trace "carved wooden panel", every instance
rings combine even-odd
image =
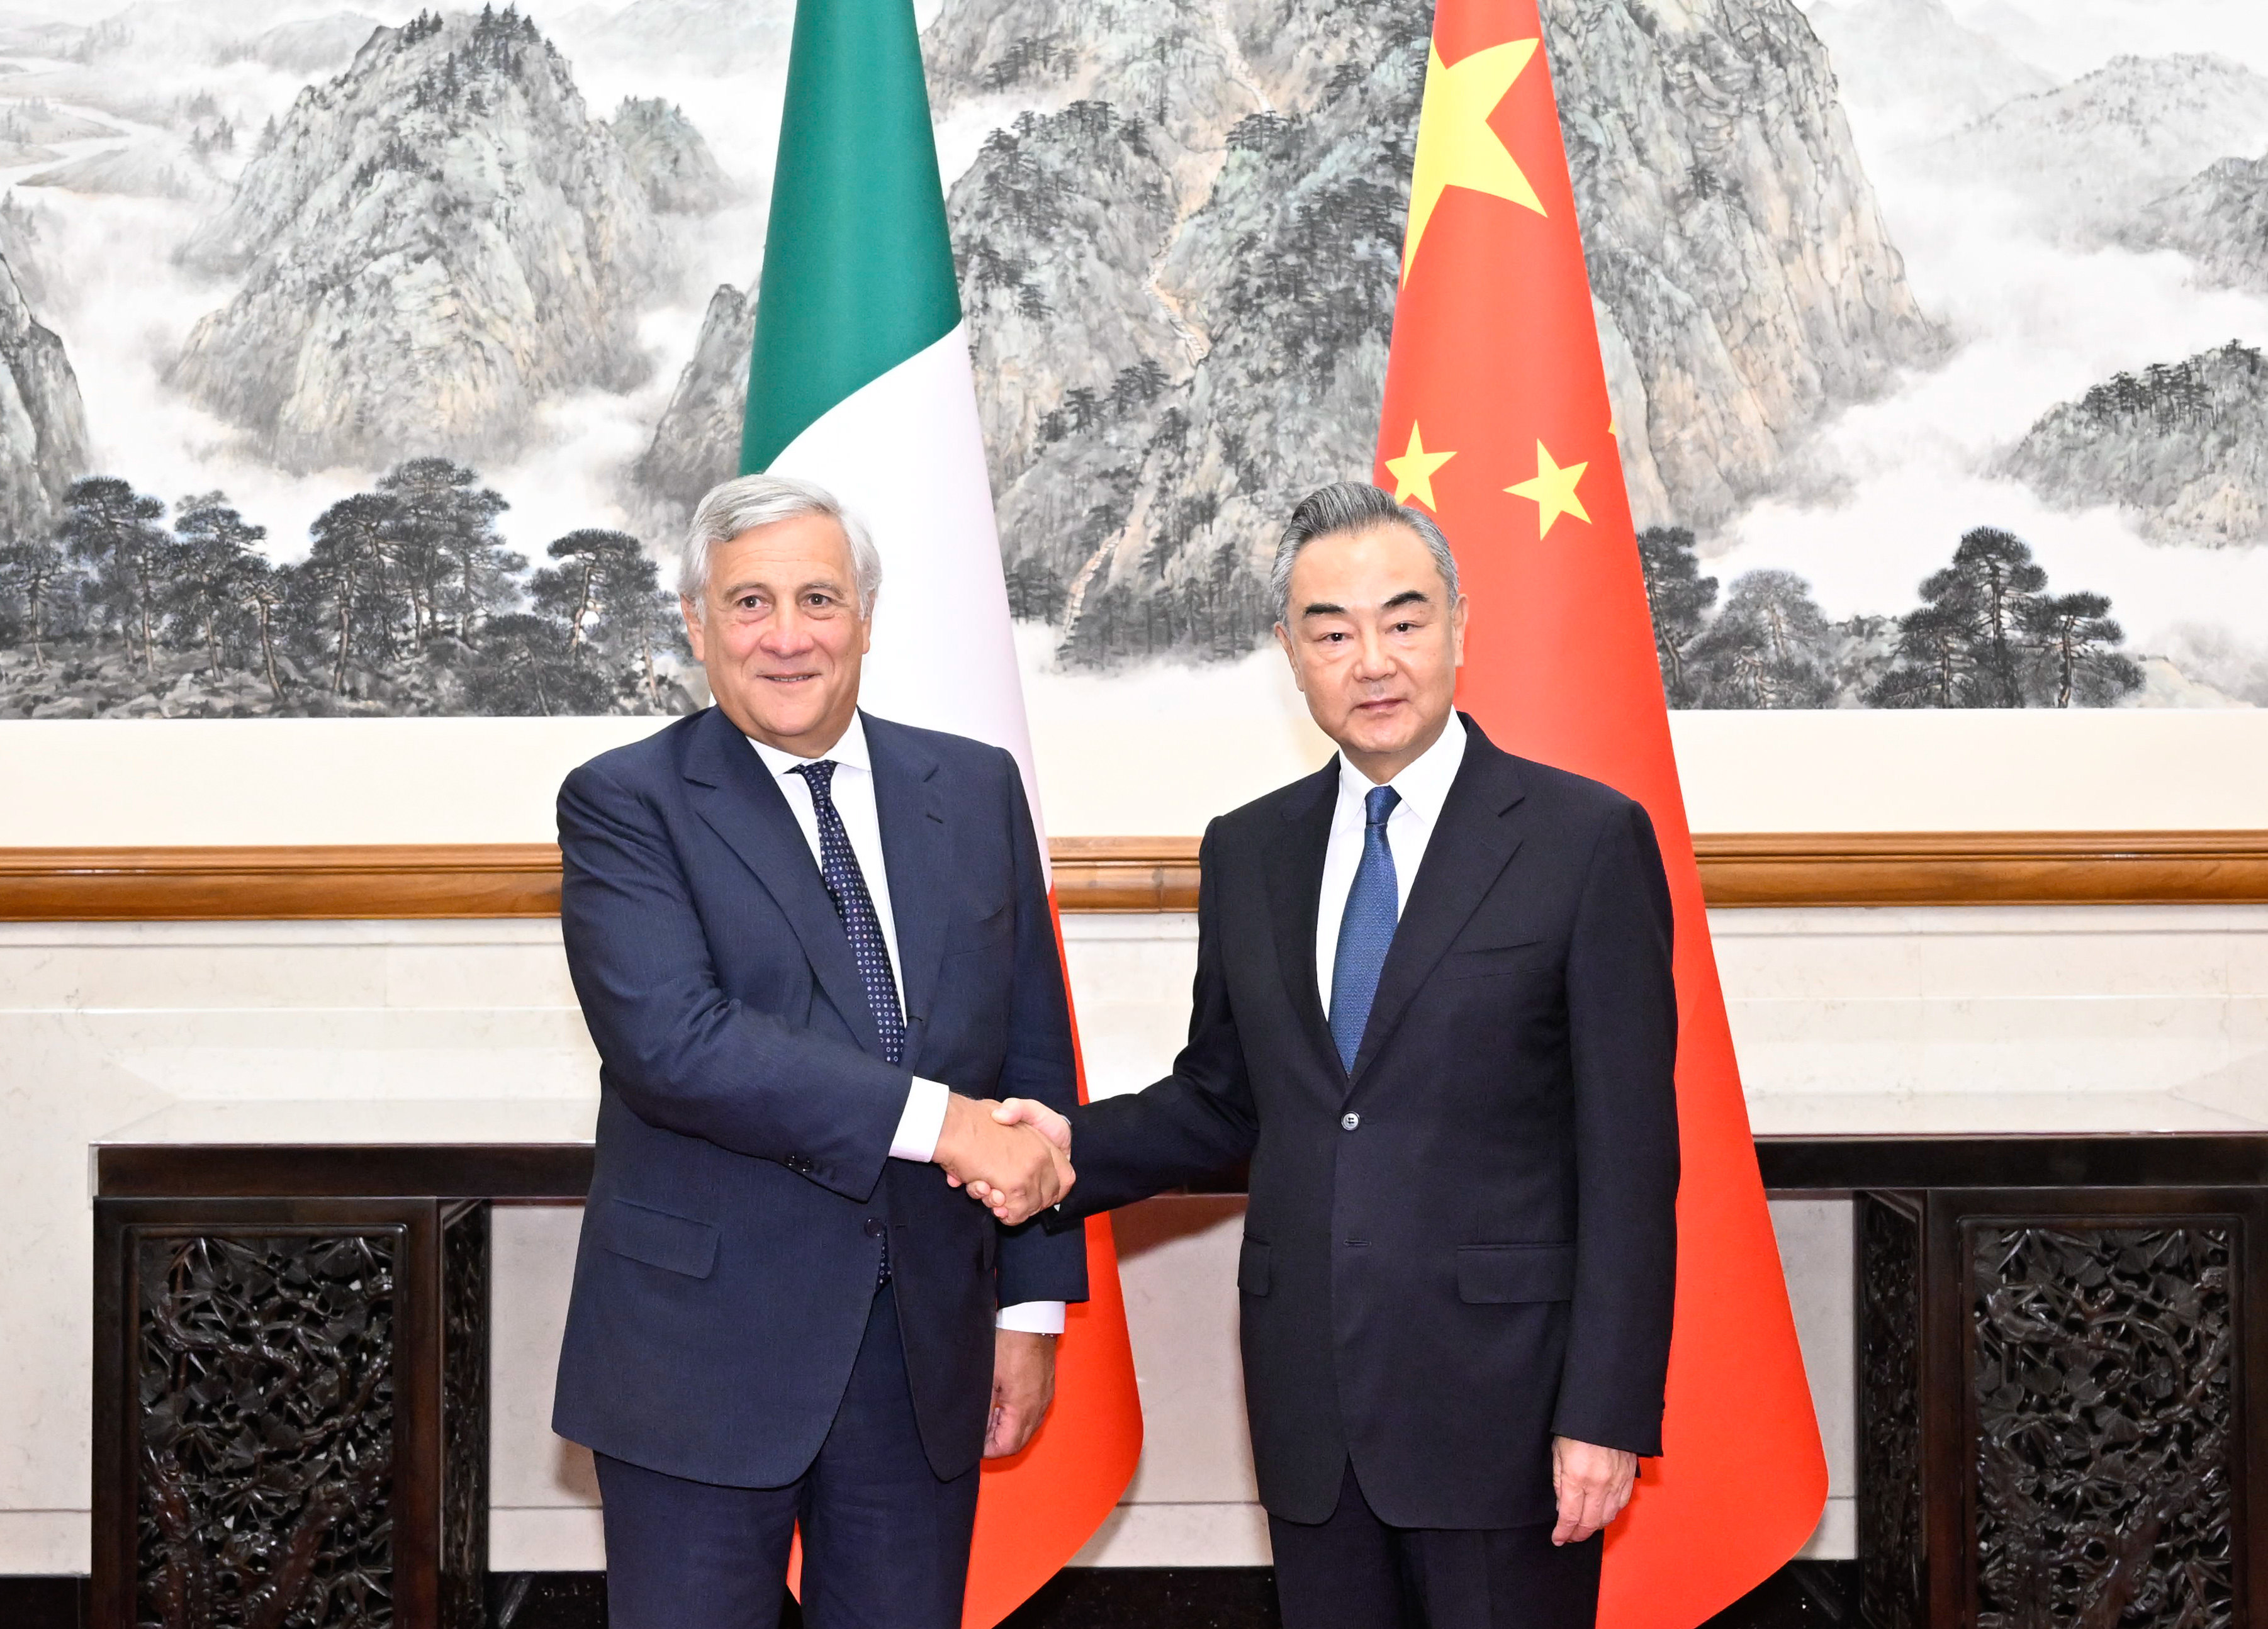
[[[136,1239],[133,1341],[140,1454],[133,1619],[148,1629],[372,1629],[392,1622],[396,1287],[407,1228],[387,1224],[346,1230],[142,1235]]]
[[[485,1203],[466,1203],[455,1207],[442,1218],[442,1443],[438,1619],[441,1629],[484,1629],[488,1563],[490,1209]]]
[[[1859,1618],[1867,1629],[1925,1629],[1926,1596],[1922,1531],[1921,1323],[1922,1225],[1918,1215],[1883,1196],[1860,1195],[1858,1206],[1859,1490],[1858,1512],[1860,1580]]]
[[[1971,1390],[1975,1600],[1978,1629],[2164,1625],[2166,1629],[2212,1629],[2241,1622],[2235,1480],[2242,1475],[2235,1288],[2242,1266],[2235,1217],[2119,1218],[2116,1225],[2068,1218],[1964,1223],[1961,1234],[1970,1325],[1967,1380]]]

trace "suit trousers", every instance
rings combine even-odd
[[[1592,1629],[1596,1618],[1602,1536],[1560,1547],[1550,1543],[1553,1523],[1494,1530],[1409,1529],[1388,1526],[1370,1509],[1350,1462],[1333,1515],[1319,1525],[1270,1519],[1277,1585],[1285,1629]]]
[[[807,1629],[959,1629],[981,1471],[941,1481],[932,1471],[919,1437],[892,1290],[887,1284],[879,1292],[837,1414],[814,1464],[795,1483],[775,1488],[733,1488],[676,1478],[604,1456],[596,1457],[603,1510],[609,1629],[775,1629],[781,1618],[791,1538],[799,1522],[803,1530],[802,1610]]]

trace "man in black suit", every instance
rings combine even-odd
[[[1287,1629],[1590,1625],[1595,1618],[1602,1531],[1629,1500],[1639,1457],[1657,1455],[1673,1302],[1677,1146],[1671,899],[1645,810],[1608,786],[1500,752],[1453,708],[1467,615],[1449,547],[1432,521],[1373,487],[1343,484],[1317,492],[1297,509],[1275,561],[1278,633],[1315,722],[1342,749],[1331,766],[1212,822],[1202,848],[1198,962],[1189,1043],[1165,1081],[1063,1115],[1041,1105],[1002,1105],[1075,1149],[1081,1176],[1064,1220],[1136,1200],[1248,1159],[1250,1200],[1238,1271],[1248,1415]]]
[[[1043,873],[1017,762],[999,748],[863,715],[857,702],[880,561],[859,525],[815,487],[757,475],[720,486],[697,510],[680,580],[687,627],[717,705],[576,769],[558,796],[565,951],[602,1067],[597,1149],[558,1376],[554,1428],[598,1456],[613,1629],[770,1629],[779,1618],[791,1535],[802,1525],[804,1620],[817,1629],[959,1629],[981,1458],[1017,1452],[1047,1409],[1064,1302],[1086,1298],[1085,1243],[1075,1232],[1009,1231],[953,1187],[980,1175],[1003,1217],[1016,1221],[1066,1190],[1069,1165],[1043,1137],[994,1120],[979,1100],[1012,1092],[1064,1109],[1077,1100],[1068,1009]]]

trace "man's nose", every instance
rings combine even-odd
[[[1383,639],[1377,630],[1367,630],[1360,634],[1353,674],[1359,680],[1373,681],[1390,677],[1394,671],[1394,663]]]
[[[792,657],[808,650],[814,642],[810,623],[793,605],[784,605],[765,621],[757,637],[757,647],[766,654],[777,657]]]

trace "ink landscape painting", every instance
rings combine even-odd
[[[694,498],[733,470],[792,9],[790,0],[546,0],[465,9],[367,0],[0,0],[0,718],[676,713],[703,700],[677,624],[668,561]],[[2268,699],[2268,19],[2229,0],[1545,0],[1546,29],[1668,696],[1683,708],[2242,707]],[[918,13],[1027,686],[1245,708],[1281,706],[1263,585],[1278,529],[1305,490],[1371,470],[1430,16],[1421,0],[926,0]]]

